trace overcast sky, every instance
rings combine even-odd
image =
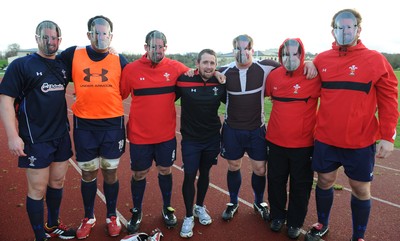
[[[88,19],[96,15],[103,15],[108,17],[114,22],[114,35],[112,46],[119,52],[140,54],[144,53],[144,40],[147,33],[155,29],[164,32],[168,41],[168,54],[178,53],[197,52],[205,48],[211,48],[218,52],[226,53],[232,51],[232,39],[240,34],[248,34],[254,38],[254,50],[277,49],[286,37],[301,37],[307,52],[316,53],[329,49],[333,41],[330,24],[332,16],[338,11],[345,8],[354,8],[360,11],[363,18],[361,38],[368,48],[388,53],[400,53],[399,9],[393,6],[396,0],[292,0],[280,1],[258,0],[136,0],[115,0],[111,1],[101,0],[71,0],[65,1],[21,0],[11,0],[2,3],[1,9],[2,23],[0,39],[0,51],[5,51],[10,44],[17,43],[23,49],[33,48],[37,47],[34,36],[37,24],[43,20],[52,20],[59,24],[62,30],[63,38],[60,49],[64,49],[73,45],[87,46],[89,42],[86,36]]]

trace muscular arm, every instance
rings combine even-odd
[[[19,137],[18,133],[17,122],[15,115],[14,104],[14,98],[6,95],[0,95],[0,107],[1,119],[3,123],[6,133],[8,140],[8,146],[11,153],[18,156],[27,156],[24,152],[24,144],[23,140]]]

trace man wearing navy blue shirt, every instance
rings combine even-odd
[[[18,158],[18,167],[25,168],[28,184],[28,192],[26,202],[26,209],[37,241],[47,240],[51,237],[59,237],[63,239],[71,239],[75,237],[75,230],[69,229],[59,221],[59,212],[62,196],[65,177],[68,167],[68,159],[73,155],[71,145],[67,112],[67,104],[65,98],[65,93],[68,80],[68,74],[62,62],[55,59],[56,53],[61,42],[61,31],[56,23],[47,20],[40,23],[36,29],[36,41],[38,45],[38,52],[15,60],[10,64],[0,85],[0,113],[7,134],[9,151]],[[24,97],[16,115],[14,107],[14,100],[20,96]],[[47,207],[47,223],[44,225],[44,198],[45,194]]]
[[[201,225],[207,225],[211,224],[212,220],[203,204],[209,185],[209,173],[212,166],[217,164],[217,160],[220,148],[221,133],[220,135],[221,122],[218,112],[219,107],[221,103],[226,101],[226,95],[225,84],[220,84],[218,80],[214,75],[216,70],[217,63],[217,59],[215,51],[208,49],[204,49],[198,55],[196,65],[198,73],[193,76],[181,75],[177,81],[177,96],[181,101],[181,110],[182,158],[184,165],[184,179],[182,188],[182,192],[186,209],[186,215],[183,221],[180,236],[187,239],[193,235],[194,217],[198,218]],[[196,202],[194,205],[194,198],[196,190],[194,185],[197,172],[199,172],[199,177],[197,183],[197,189]]]

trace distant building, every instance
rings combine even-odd
[[[278,58],[278,50],[276,49],[269,49],[271,50],[260,51],[258,50],[254,52],[253,57],[255,60],[259,60],[270,59],[275,61],[279,61]],[[221,66],[232,62],[235,61],[232,51],[231,53],[227,53],[223,54],[220,53],[216,56],[218,56],[218,65]]]
[[[22,49],[17,51],[17,55],[15,56],[9,57],[7,58],[8,64],[8,65],[13,61],[18,58],[21,57],[32,54],[38,51],[38,49],[36,48],[33,48],[29,49]],[[59,53],[62,51],[60,50],[57,52]]]

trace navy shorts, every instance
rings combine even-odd
[[[181,141],[182,151],[182,157],[184,172],[194,174],[198,171],[200,166],[204,167],[211,168],[212,165],[217,165],[218,155],[220,151],[220,137],[217,138],[214,138],[203,142],[193,141],[187,141],[183,140]]]
[[[254,130],[241,130],[232,128],[225,122],[222,129],[221,155],[221,156],[229,160],[236,160],[242,158],[246,152],[251,159],[257,161],[266,161],[267,157],[267,145],[265,137],[266,131],[265,125]]]
[[[122,129],[104,130],[92,130],[74,129],[74,142],[76,153],[76,158],[78,162],[86,162],[94,159],[98,157],[101,157],[109,159],[115,159],[120,158],[125,151],[125,130],[123,127]]]
[[[363,182],[369,182],[373,180],[373,172],[375,161],[376,145],[374,144],[364,148],[354,149],[341,148],[325,144],[316,140],[315,142],[314,149],[312,164],[312,168],[317,172],[322,173],[328,173],[333,171],[337,169],[343,165],[345,173],[350,179]]]
[[[136,171],[142,171],[147,169],[151,167],[153,160],[156,162],[156,166],[168,167],[172,166],[176,158],[176,150],[177,142],[175,137],[168,141],[163,142],[155,144],[136,144],[130,143],[130,152],[131,166],[131,170]]]
[[[25,143],[24,152],[28,155],[23,157],[19,157],[18,162],[18,167],[22,168],[26,168],[39,169],[48,167],[53,162],[63,162],[71,158],[73,154],[72,150],[71,141],[69,133],[60,138],[51,141],[32,144],[33,143]]]

